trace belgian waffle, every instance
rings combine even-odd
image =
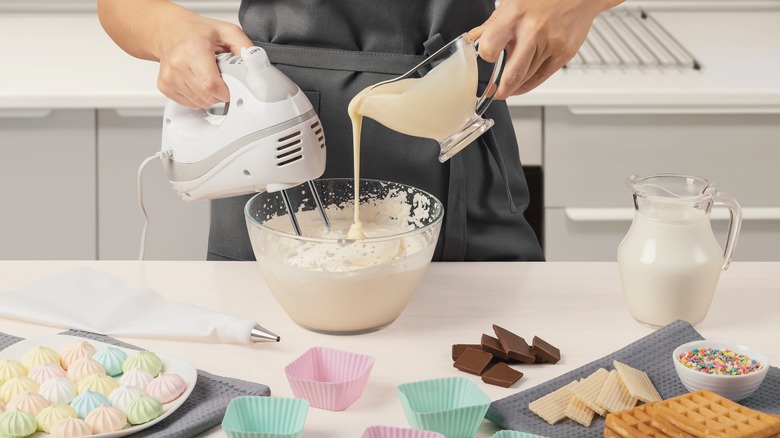
[[[778,417],[753,410],[706,390],[701,390],[650,404],[645,404],[626,410],[611,413],[606,417],[604,437],[614,437],[633,438],[708,438],[713,437],[736,438],[770,438],[780,436],[780,421]]]

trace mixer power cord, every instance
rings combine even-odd
[[[143,261],[144,259],[149,221],[148,215],[145,208],[143,198],[143,187],[142,178],[143,172],[148,163],[156,159],[168,158],[172,157],[172,153],[168,151],[161,151],[145,159],[139,166],[137,177],[137,184],[138,204],[144,220],[143,229],[142,227],[140,246],[138,261]]]

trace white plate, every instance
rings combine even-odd
[[[197,378],[197,370],[190,364],[182,359],[161,354],[155,352],[162,361],[164,372],[177,374],[182,377],[187,384],[187,388],[183,394],[172,402],[163,405],[163,412],[158,418],[146,423],[126,428],[115,432],[92,435],[90,437],[111,438],[123,437],[144,430],[165,419],[181,406],[194,389]],[[59,353],[65,345],[79,341],[88,341],[98,350],[109,347],[117,348],[129,354],[139,351],[89,339],[66,335],[52,335],[26,339],[10,346],[0,352],[0,359],[13,359],[21,362],[24,354],[37,346],[48,346]],[[41,438],[48,437],[51,435],[41,432],[36,432],[30,438]]]

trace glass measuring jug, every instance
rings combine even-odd
[[[445,162],[493,126],[493,120],[482,117],[493,99],[504,56],[503,51],[494,66],[489,82],[481,96],[477,97],[478,85],[477,43],[465,33],[444,46],[411,70],[400,77],[378,83],[360,92],[350,103],[349,113],[371,118],[391,129],[408,135],[434,139],[440,144],[439,162]]]
[[[675,174],[660,174],[643,177],[632,175],[625,182],[632,192],[635,211],[631,227],[618,248],[617,258],[623,290],[630,314],[638,321],[647,325],[659,327],[679,319],[695,324],[701,322],[707,314],[722,270],[727,270],[734,253],[741,224],[741,207],[735,198],[725,193],[718,193],[714,184],[700,177]],[[721,248],[711,228],[710,213],[714,204],[723,204],[730,210],[729,229],[724,248]]]

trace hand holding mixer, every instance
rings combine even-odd
[[[141,170],[151,158],[161,158],[169,180],[179,195],[187,202],[222,198],[262,191],[281,191],[295,231],[300,235],[300,228],[284,190],[307,182],[327,227],[329,223],[312,180],[324,174],[326,155],[323,128],[309,100],[296,84],[270,63],[265,51],[259,47],[242,48],[240,56],[224,53],[216,56],[216,61],[223,79],[230,91],[230,98],[219,115],[212,109],[191,109],[170,100],[165,105],[161,152],[142,163]],[[147,225],[145,221],[140,257],[143,258]],[[141,184],[139,171],[139,204],[146,220],[141,193]]]

